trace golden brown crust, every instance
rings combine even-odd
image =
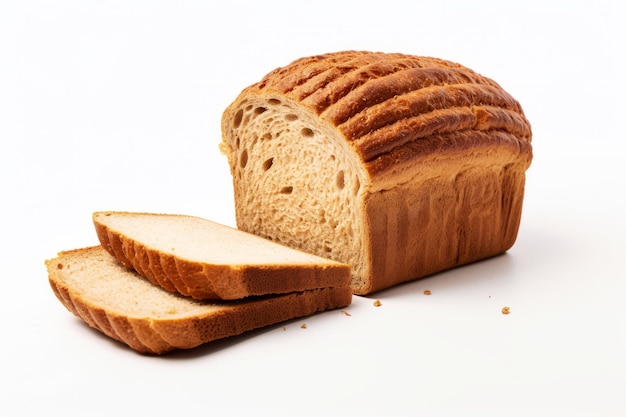
[[[524,172],[514,165],[497,169],[486,167],[479,161],[476,165],[456,174],[401,184],[393,188],[370,194],[365,205],[370,228],[370,245],[372,274],[366,285],[356,290],[354,294],[368,294],[400,283],[419,278],[503,253],[512,247],[517,237],[524,192]]]
[[[308,316],[322,311],[348,306],[351,301],[351,292],[345,288],[327,288],[260,299],[249,300],[250,306],[225,308],[223,313],[181,320],[161,321],[148,318],[138,319],[127,318],[93,305],[82,302],[79,295],[51,280],[50,284],[55,294],[65,307],[91,327],[141,353],[161,355],[180,349],[190,349],[215,340],[232,336],[294,318]]]
[[[506,142],[512,138],[529,153],[532,133],[530,126],[518,102],[491,79],[484,77],[461,65],[435,58],[371,52],[346,51],[299,59],[287,66],[272,71],[258,83],[248,88],[249,92],[273,91],[307,107],[341,132],[368,166],[368,170],[383,171],[395,165],[384,156],[391,152],[410,153],[413,158],[423,158],[425,154],[441,152],[441,139],[446,137],[445,152],[456,152],[474,148],[476,141],[466,141],[472,131],[496,133],[495,137],[502,137],[501,133],[509,134]]]
[[[202,267],[195,267],[184,260],[177,260],[172,256],[160,253],[123,236],[122,234],[112,230],[98,221],[94,221],[95,230],[102,247],[129,269],[133,269],[156,285],[160,286],[170,292],[177,292],[198,299],[215,299],[220,298],[214,288],[212,280],[205,277],[202,273]],[[231,280],[233,287],[237,284],[237,280]]]

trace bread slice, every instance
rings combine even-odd
[[[104,248],[128,267],[132,268],[155,284],[171,292],[176,292],[198,299],[217,299],[230,300],[253,296],[301,291],[319,288],[348,286],[350,281],[350,266],[306,253],[239,230],[198,217],[181,215],[120,212],[95,212],[92,217],[99,240]]]
[[[351,301],[351,292],[348,286],[317,289],[281,295],[257,297],[235,301],[201,301],[168,292],[152,284],[132,270],[125,267],[100,246],[62,252],[55,258],[46,261],[50,284],[56,296],[67,309],[83,320],[90,326],[142,353],[163,354],[178,349],[189,349],[214,340],[236,335],[265,326],[331,309],[347,306]]]
[[[303,58],[270,72],[260,81],[244,89],[223,114],[221,151],[227,156],[233,178],[237,228],[319,255],[352,265],[354,293],[365,294],[507,251],[515,242],[521,215],[526,171],[532,161],[531,129],[519,103],[494,81],[456,63],[434,58],[362,51],[345,51]]]

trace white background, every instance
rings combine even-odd
[[[0,4],[0,168],[2,262],[0,296],[0,415],[124,415],[389,416],[626,416],[626,245],[624,143],[625,86],[623,80],[624,14],[616,1],[358,1],[69,1],[5,1]],[[48,286],[44,260],[63,250],[97,244],[90,213],[100,210],[134,210],[194,214],[234,226],[231,178],[225,159],[218,151],[221,113],[240,91],[272,70],[302,56],[345,49],[365,49],[435,56],[456,61],[496,80],[520,101],[533,127],[534,161],[528,173],[524,212],[517,242],[508,254],[366,297],[355,297],[348,316],[334,311],[280,325],[164,357],[141,356],[90,329],[64,309]],[[500,314],[504,305],[511,306],[511,315]]]

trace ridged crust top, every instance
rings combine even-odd
[[[441,153],[443,142],[445,151],[451,153],[495,145],[509,147],[512,152],[524,154],[530,164],[532,131],[519,103],[494,81],[458,64],[435,58],[375,52],[345,51],[303,58],[270,72],[259,82],[247,88],[243,93],[269,94],[273,91],[309,108],[322,119],[338,129],[346,138],[367,165],[371,174],[394,166],[396,158],[387,156],[398,151],[404,157],[417,158]],[[387,162],[375,160],[386,155]]]

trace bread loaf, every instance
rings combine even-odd
[[[234,183],[237,228],[312,253],[352,265],[352,287],[354,294],[367,294],[401,283],[502,253],[515,243],[521,216],[526,171],[532,160],[531,129],[519,103],[494,81],[460,65],[439,59],[398,54],[348,51],[303,58],[270,72],[261,81],[244,89],[223,114],[221,151],[227,155]]]
[[[141,353],[162,354],[178,349],[189,349],[205,343],[298,317],[306,316],[322,311],[350,305],[352,295],[348,286],[324,288],[271,296],[255,297],[234,301],[201,301],[168,292],[144,279],[134,271],[124,266],[100,246],[62,252],[55,258],[46,261],[50,285],[56,296],[66,308],[95,329]]]
[[[350,282],[350,269],[348,265],[303,252],[236,229],[194,216],[165,214],[119,212],[96,212],[92,216],[98,238],[105,249],[128,267],[132,268],[155,284],[171,292],[176,292],[198,299],[238,299],[250,296],[294,292],[326,287],[348,286]]]

